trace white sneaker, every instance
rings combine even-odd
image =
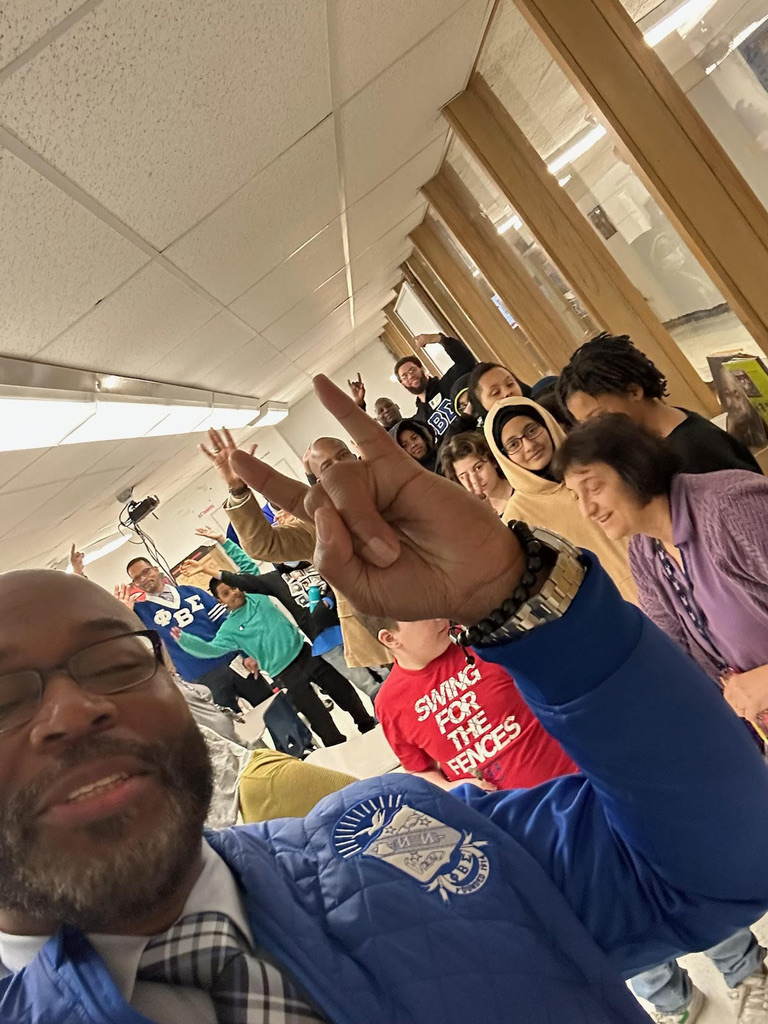
[[[658,1024],[693,1024],[698,1017],[705,1003],[705,998],[702,992],[693,985],[691,1002],[685,1009],[673,1012],[666,1012],[654,1009],[650,1014],[651,1020]]]
[[[749,976],[739,985],[728,992],[735,1010],[737,1024],[768,1024],[768,974],[762,967],[759,971]]]

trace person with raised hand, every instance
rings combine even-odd
[[[312,524],[297,518],[274,525],[269,522],[250,487],[241,479],[230,463],[237,446],[229,430],[210,430],[208,444],[199,445],[200,450],[208,459],[227,485],[228,493],[224,508],[239,538],[242,548],[251,558],[279,565],[312,561],[315,544],[315,533]],[[351,606],[342,593],[337,593],[339,617],[343,641],[345,661],[348,667],[382,670],[392,661],[389,652],[373,638],[363,624],[358,621]],[[313,480],[330,465],[357,460],[345,442],[335,438],[319,438],[309,445],[303,460],[306,474]],[[250,447],[250,455],[256,449],[255,445]],[[275,500],[274,505],[285,509]]]

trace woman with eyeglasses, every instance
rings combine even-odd
[[[566,436],[562,428],[548,411],[529,399],[512,397],[497,402],[489,412],[484,427],[487,443],[513,490],[502,517],[504,522],[519,518],[532,526],[540,526],[560,534],[578,546],[594,552],[627,600],[637,603],[637,591],[629,568],[626,542],[609,540],[597,524],[581,518],[577,505],[563,484],[555,479],[550,468],[556,450],[563,442]]]

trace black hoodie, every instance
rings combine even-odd
[[[400,435],[403,429],[409,429],[423,438],[427,446],[426,456],[418,460],[420,465],[431,472],[436,472],[437,460],[437,447],[432,432],[428,426],[420,420],[415,418],[407,418],[398,422],[388,433],[400,444]]]

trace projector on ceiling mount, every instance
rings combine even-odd
[[[149,496],[139,502],[129,501],[126,507],[125,513],[127,524],[134,527],[149,515],[159,506],[160,502],[157,496]]]

